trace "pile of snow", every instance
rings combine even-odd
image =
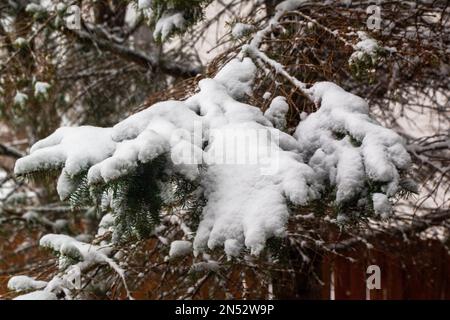
[[[320,109],[299,123],[295,133],[302,154],[314,170],[321,184],[325,186],[329,184],[336,187],[336,203],[340,204],[360,198],[363,199],[367,198],[367,182],[372,181],[381,184],[381,191],[388,196],[392,196],[399,190],[399,174],[398,170],[405,169],[410,165],[411,159],[405,148],[402,138],[393,131],[383,127],[369,116],[369,109],[366,101],[359,97],[347,92],[332,82],[318,82],[310,90],[317,104],[320,104]]]
[[[171,243],[169,254],[169,257],[173,258],[180,257],[188,255],[193,252],[192,251],[192,243],[188,241],[180,240],[176,240]]]
[[[27,294],[21,295],[13,299],[16,300],[57,300],[57,296],[54,293],[43,290],[39,290],[37,291],[31,292]]]
[[[286,101],[286,98],[282,96],[276,96],[272,101],[268,109],[265,111],[264,116],[269,119],[276,129],[283,131],[287,128],[286,116],[289,110],[289,107]]]
[[[152,3],[152,0],[139,0],[138,3],[138,9],[141,9],[139,10],[150,8]]]
[[[28,41],[22,37],[19,37],[15,39],[14,43],[13,43],[16,47],[21,48],[27,45],[28,43]]]
[[[15,276],[11,278],[8,282],[8,286],[7,284],[8,289],[18,292],[24,291],[37,290],[45,288],[47,284],[47,282],[43,281],[39,281],[34,279],[30,277],[21,275],[22,276]]]

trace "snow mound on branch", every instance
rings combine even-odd
[[[286,116],[289,110],[289,107],[286,101],[286,98],[282,96],[276,96],[272,101],[269,107],[264,114],[267,119],[274,125],[274,127],[282,131],[286,129],[287,124],[286,120]]]
[[[18,292],[23,291],[36,290],[45,288],[48,282],[36,280],[32,278],[27,276],[22,275],[20,276],[15,276],[11,278],[10,278],[7,285],[8,289],[13,290]]]
[[[93,245],[86,243],[81,242],[69,236],[64,235],[52,234],[47,234],[40,239],[40,246],[49,248],[63,255],[71,258],[76,260],[98,262],[110,263],[111,261],[107,255],[111,252],[110,248],[103,248]]]
[[[175,31],[184,29],[186,22],[184,18],[182,13],[178,12],[174,13],[164,13],[162,17],[158,19],[156,23],[153,35],[155,39],[161,39],[161,42],[165,40]]]
[[[48,137],[35,143],[29,152],[31,154],[18,160],[15,165],[15,174],[20,175],[35,172],[58,169],[64,167],[57,184],[57,190],[62,200],[66,199],[75,190],[77,186],[72,180],[75,176],[84,171],[94,164],[99,162],[111,155],[115,149],[116,143],[111,139],[111,128],[101,128],[89,126],[83,126],[78,128],[64,127],[58,129]]]
[[[411,159],[404,146],[402,138],[393,131],[383,127],[369,117],[369,109],[366,101],[359,97],[347,92],[335,84],[328,82],[318,82],[310,90],[317,104],[320,104],[320,109],[309,116],[299,124],[294,135],[297,139],[303,155],[317,174],[323,185],[329,184],[336,187],[336,204],[342,204],[346,202],[365,195],[367,182],[376,182],[382,185],[380,191],[389,196],[394,195],[399,186],[399,170],[405,169],[409,166]]]
[[[57,296],[54,293],[43,290],[39,290],[33,292],[18,296],[12,300],[57,300]]]
[[[384,216],[388,215],[391,213],[392,209],[391,203],[390,203],[388,198],[385,194],[379,193],[374,193],[372,197],[373,205],[375,213],[379,215]]]
[[[51,281],[46,284],[44,290],[40,291],[36,291],[21,297],[27,299],[45,299],[55,297],[60,293],[70,298],[70,290],[74,288],[81,289],[81,277],[82,273],[96,265],[107,265],[118,274],[121,279],[129,297],[130,297],[129,291],[125,279],[125,273],[113,259],[108,256],[114,252],[110,246],[101,247],[79,241],[67,235],[53,234],[47,234],[40,239],[40,246],[55,250],[59,255],[59,268],[61,272],[57,275],[53,277]]]
[[[229,62],[218,72],[214,78],[214,80],[225,86],[229,95],[235,99],[239,100],[243,98],[247,95],[251,95],[252,91],[252,85],[254,80],[254,76],[256,72],[256,67],[250,58],[246,58],[241,61],[237,59],[234,59]]]
[[[241,80],[245,84],[254,81],[247,73],[244,78],[228,71],[238,67],[238,60],[231,61],[231,67],[225,68],[225,72],[219,72],[215,79],[206,79],[199,82],[200,92],[188,100],[189,103],[197,104],[200,112],[207,120],[210,132],[209,145],[205,151],[204,158],[208,166],[201,179],[207,203],[194,241],[194,250],[198,252],[206,248],[213,249],[232,240],[237,248],[244,244],[253,254],[257,254],[264,248],[265,242],[270,237],[283,235],[289,212],[287,205],[288,200],[295,204],[301,205],[319,196],[315,184],[314,173],[311,168],[304,164],[298,154],[288,150],[295,142],[291,136],[283,135],[276,130],[258,108],[234,100],[230,95],[230,88],[222,85],[223,81],[227,83]],[[247,65],[252,61],[246,58],[242,63],[245,71],[255,70]],[[237,253],[228,246],[229,251],[234,255]],[[235,92],[232,86],[231,93]]]
[[[185,256],[191,253],[192,251],[192,243],[188,241],[180,240],[176,240],[171,243],[170,251],[169,252],[169,256],[172,258]]]

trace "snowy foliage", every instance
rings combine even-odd
[[[223,67],[214,79],[205,79],[199,82],[200,92],[186,100],[160,102],[124,120],[112,128],[98,128],[86,126],[77,128],[61,128],[47,138],[36,143],[31,150],[31,154],[17,161],[15,171],[18,175],[62,167],[62,173],[58,182],[58,192],[63,199],[78,189],[77,176],[85,172],[89,187],[109,183],[132,173],[142,165],[162,156],[166,159],[166,172],[170,175],[179,174],[189,181],[195,182],[206,201],[194,241],[194,251],[198,252],[223,246],[229,255],[237,255],[244,245],[255,255],[262,251],[268,238],[283,236],[289,215],[288,204],[305,205],[312,200],[320,198],[328,186],[334,187],[337,206],[351,203],[368,204],[357,200],[366,200],[374,191],[392,196],[399,190],[399,170],[407,169],[410,159],[399,136],[392,131],[382,127],[369,117],[367,103],[362,99],[349,93],[332,83],[317,83],[309,90],[321,109],[300,122],[294,137],[276,129],[284,126],[287,105],[283,97],[275,97],[265,115],[257,108],[238,101],[250,93],[256,68],[248,57],[241,61],[233,60]],[[229,142],[230,141],[250,141],[245,149]],[[254,133],[263,139],[251,140]],[[375,211],[381,210],[377,200]],[[253,162],[245,161],[247,155]]]
[[[332,208],[324,213],[342,224],[362,218],[384,219],[392,213],[392,198],[404,189],[403,173],[409,168],[411,160],[401,136],[372,119],[367,101],[330,82],[318,82],[310,86],[289,74],[284,66],[259,50],[265,38],[280,26],[278,21],[287,11],[297,9],[307,2],[303,0],[288,0],[279,4],[266,27],[257,31],[253,25],[238,23],[232,28],[232,36],[237,39],[255,31],[254,35],[236,56],[223,65],[213,77],[202,79],[186,99],[160,101],[110,127],[81,126],[60,128],[31,147],[30,154],[16,161],[14,172],[19,176],[31,177],[55,171],[60,173],[56,188],[61,200],[69,200],[73,208],[88,205],[100,222],[94,240],[59,234],[47,234],[40,239],[40,246],[50,249],[58,256],[58,272],[49,283],[22,276],[11,278],[8,287],[19,292],[37,290],[17,297],[21,299],[39,299],[74,298],[73,289],[78,290],[83,274],[98,265],[106,266],[118,276],[129,296],[123,265],[119,263],[122,253],[120,243],[133,248],[129,241],[151,236],[166,248],[165,264],[194,254],[190,273],[218,272],[221,266],[208,255],[215,249],[231,260],[250,254],[256,256],[267,250],[268,240],[286,237],[289,219],[306,206],[308,211],[318,203]],[[286,98],[273,87],[261,97],[269,107],[264,112],[251,96],[254,82],[261,66],[290,82],[318,110],[308,114],[301,111],[299,126],[288,128],[287,116],[290,110]],[[138,1],[138,9],[154,21],[154,37],[163,41],[188,26],[195,14],[186,15],[187,8],[179,8],[164,1]],[[380,50],[378,43],[362,32],[348,64],[375,63]],[[64,220],[49,222],[31,209],[21,217],[29,222],[42,222],[57,232],[68,223]],[[47,82],[35,82],[33,95],[46,98],[50,87]],[[29,97],[17,90],[14,100],[16,105],[24,106]],[[167,236],[167,225],[176,225],[178,231]],[[194,11],[206,1],[195,1]]]
[[[362,31],[357,32],[360,41],[353,46],[354,50],[348,61],[350,68],[352,69],[356,76],[361,76],[361,75],[373,70],[376,65],[383,50],[376,40],[370,37],[367,33]]]
[[[363,99],[347,92],[335,84],[328,82],[316,83],[310,90],[316,102],[321,107],[317,112],[308,116],[297,128],[295,135],[299,142],[302,154],[316,173],[318,178],[324,185],[328,184],[336,189],[336,204],[341,205],[350,202],[366,205],[367,195],[375,189],[384,193],[389,196],[393,196],[399,189],[399,171],[407,169],[410,164],[411,159],[405,148],[401,137],[393,131],[385,128],[370,118],[368,105]]]
[[[57,296],[71,297],[71,290],[76,289],[81,289],[81,274],[93,266],[105,264],[117,273],[122,280],[125,288],[128,289],[125,280],[124,272],[113,259],[109,257],[113,252],[110,246],[106,246],[101,247],[79,241],[66,235],[56,234],[48,234],[40,239],[40,246],[51,249],[57,253],[59,257],[59,265],[60,273],[48,282],[39,281],[23,276],[13,277],[8,284],[10,288],[17,291],[43,289],[16,297],[20,300],[24,299],[37,300],[55,300]]]

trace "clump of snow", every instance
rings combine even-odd
[[[388,216],[392,211],[392,206],[388,198],[385,194],[379,193],[374,193],[372,196],[373,206],[375,213],[383,217]]]
[[[151,7],[152,1],[153,0],[139,0],[138,3],[138,9],[146,9]]]
[[[48,95],[48,91],[51,87],[51,85],[45,82],[38,81],[35,83],[34,90],[34,95],[36,96],[43,95],[41,96],[47,97]]]
[[[274,126],[276,128],[283,131],[285,130],[287,125],[286,116],[289,110],[289,107],[286,101],[286,98],[282,96],[276,96],[272,101],[269,107],[265,112],[264,115]]]
[[[211,261],[206,261],[195,263],[191,266],[190,271],[190,272],[194,273],[207,272],[217,272],[220,270],[220,266],[218,262],[210,260]]]
[[[48,282],[36,280],[30,277],[22,275],[19,276],[15,276],[11,278],[8,282],[8,286],[7,284],[8,289],[13,290],[19,292],[24,291],[37,290],[45,288]]]
[[[271,93],[269,92],[265,92],[262,97],[264,100],[268,100],[271,96]]]
[[[62,13],[67,9],[67,5],[66,4],[62,2],[58,2],[55,7],[56,11],[60,13]]]
[[[28,3],[25,9],[26,12],[33,13],[37,13],[44,12],[46,11],[44,7],[38,4],[34,3]]]
[[[71,178],[98,162],[103,160],[112,154],[115,148],[116,144],[111,137],[111,128],[100,128],[89,126],[83,126],[77,128],[63,127],[59,128],[50,136],[34,144],[30,151],[29,155],[16,161],[15,168],[15,174],[26,174],[26,173],[56,169],[64,167],[57,184],[57,189],[61,199],[65,199],[76,187]]]
[[[192,251],[192,244],[190,241],[178,240],[177,240],[172,242],[170,248],[169,255],[171,258],[175,258],[185,256],[191,253]]]
[[[303,111],[300,113],[300,120],[302,120],[302,121],[306,119],[308,117],[308,113],[307,113]]]
[[[241,61],[236,59],[232,60],[220,69],[220,70],[215,76],[214,80],[218,82],[222,85],[227,89],[227,93],[237,100],[243,99],[247,95],[251,95],[252,91],[252,85],[254,80],[254,76],[256,72],[256,67],[250,58],[245,58]]]
[[[21,48],[27,45],[28,43],[29,42],[25,39],[21,37],[19,37],[15,39],[14,43],[13,43],[16,47]]]
[[[138,10],[140,11],[147,21],[150,21],[152,18],[153,13],[152,4],[152,0],[139,0],[138,3]],[[131,13],[134,8],[130,8],[130,13],[128,14],[132,15]],[[135,17],[134,19],[130,19],[130,20],[134,20],[135,23]],[[134,23],[132,23],[129,25],[134,25]]]
[[[242,244],[238,241],[234,239],[229,239],[225,241],[224,246],[224,250],[226,254],[229,258],[239,256],[239,255],[242,250]]]
[[[100,236],[104,235],[106,232],[111,231],[111,233],[114,229],[115,223],[115,219],[112,213],[108,213],[104,215],[101,220],[98,227],[97,235]]]
[[[320,104],[320,109],[316,112],[311,114],[299,124],[294,135],[298,141],[304,157],[317,174],[319,179],[325,186],[328,182],[331,186],[336,186],[336,201],[338,205],[362,196],[367,192],[365,183],[369,180],[382,183],[381,191],[388,196],[393,196],[399,187],[399,169],[405,169],[409,166],[411,159],[405,148],[402,138],[393,131],[383,127],[369,116],[369,109],[366,101],[359,97],[347,92],[335,84],[328,82],[318,82],[310,90],[317,104]]]
[[[24,107],[28,99],[28,95],[25,94],[19,91],[17,91],[15,96],[14,99],[14,104],[19,106]]]
[[[255,27],[252,25],[241,23],[239,23],[239,22],[235,24],[232,29],[232,34],[233,38],[238,39],[239,39],[249,34],[255,30]]]
[[[153,35],[155,39],[161,39],[161,41],[165,41],[175,30],[180,30],[184,29],[186,21],[185,20],[182,13],[178,12],[174,13],[164,13],[162,17],[158,19],[156,23]]]
[[[375,39],[369,37],[366,33],[362,31],[358,31],[357,33],[360,40],[354,47],[355,50],[352,54],[349,59],[349,64],[351,65],[356,63],[366,58],[370,58],[372,62],[375,62],[378,52],[381,48],[378,43]]]
[[[37,291],[32,292],[22,295],[18,296],[13,300],[57,300],[57,296],[54,293],[43,290],[39,290]]]

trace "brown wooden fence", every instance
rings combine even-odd
[[[340,252],[345,256],[356,259],[352,262],[347,258],[340,256],[324,258],[322,263],[322,279],[324,283],[322,294],[322,299],[366,299],[375,300],[398,299],[450,299],[450,256],[445,247],[438,241],[432,240],[416,241],[410,243],[393,239],[383,239],[376,247],[377,249],[369,249],[361,247],[352,248],[345,252]],[[381,289],[366,290],[366,280],[369,275],[365,273],[369,265],[376,265],[380,267],[381,273]]]

